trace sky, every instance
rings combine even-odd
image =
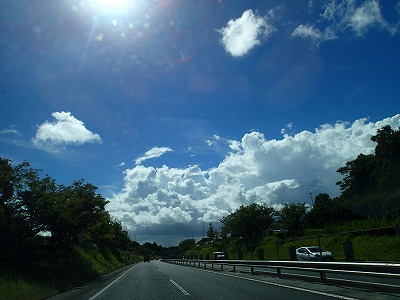
[[[187,238],[201,239],[210,222],[220,231],[219,220],[244,205],[256,202],[278,209],[286,203],[311,203],[316,194],[327,193],[333,198],[341,194],[336,182],[342,178],[335,170],[360,155],[374,153],[375,144],[369,139],[383,126],[389,125],[396,130],[400,123],[400,0],[306,0],[302,1],[282,0],[239,1],[227,0],[72,0],[47,1],[3,0],[0,14],[0,156],[12,160],[15,165],[25,160],[55,179],[58,184],[70,185],[75,180],[82,179],[98,187],[98,191],[109,202],[106,207],[112,216],[118,219],[134,240],[172,246]]]

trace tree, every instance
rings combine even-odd
[[[14,167],[11,164],[11,160],[0,157],[0,234],[0,245],[2,245],[0,251],[3,255],[3,259],[8,259],[13,256],[18,244],[35,235],[41,230],[41,226],[40,221],[36,219],[34,214],[29,204],[31,188],[37,183],[39,179],[38,170],[33,169],[28,162],[23,162]]]
[[[38,169],[33,169],[27,161],[12,167],[11,161],[0,157],[0,263],[18,262],[26,265],[35,261],[39,252],[40,253],[51,244],[57,248],[67,251],[72,244],[85,242],[94,243],[100,248],[104,246],[126,250],[130,247],[130,240],[127,232],[122,229],[122,225],[118,220],[112,219],[105,208],[107,201],[97,192],[97,187],[82,180],[74,181],[71,186],[57,185],[54,179],[47,175],[41,179]],[[44,231],[51,232],[51,237],[44,237],[38,234]]]
[[[342,207],[352,213],[355,217],[378,216],[383,214],[388,215],[393,211],[400,208],[400,188],[399,184],[400,180],[400,130],[394,130],[389,126],[385,126],[378,130],[376,135],[371,137],[371,140],[377,143],[374,154],[367,155],[361,154],[354,160],[346,163],[344,167],[340,168],[336,171],[345,177],[337,183],[342,191],[342,193],[339,198]]]
[[[236,211],[225,217],[221,218],[222,230],[222,236],[229,236],[238,238],[242,238],[247,241],[254,242],[258,241],[265,235],[268,228],[273,222],[272,216],[273,208],[269,208],[259,204],[255,203],[246,206],[241,205]]]
[[[374,171],[376,167],[374,157],[373,155],[367,155],[361,154],[354,160],[346,163],[345,166],[338,169],[337,172],[344,176],[342,180],[336,183],[339,186],[343,193],[352,194],[361,194],[370,193],[376,190],[377,184],[376,179],[372,176]]]
[[[323,228],[325,224],[333,220],[337,220],[342,218],[341,210],[337,202],[332,199],[328,194],[324,193],[320,193],[315,197],[314,204],[309,213],[305,217],[306,223],[310,226],[314,228]]]
[[[377,143],[375,150],[376,169],[374,170],[373,175],[376,179],[379,192],[392,191],[398,189],[400,178],[400,130],[395,131],[388,125],[378,130],[376,135],[370,138],[371,140]]]
[[[184,240],[179,243],[179,247],[180,249],[183,253],[188,250],[193,249],[191,248],[195,247],[196,243],[194,239],[186,239]]]
[[[279,212],[280,219],[284,227],[289,235],[302,235],[304,231],[304,219],[307,212],[307,208],[305,203],[299,204],[292,203],[288,204],[286,203]]]
[[[111,227],[113,226],[108,213],[105,209],[107,202],[101,195],[96,193],[97,187],[88,183],[84,183],[84,180],[77,180],[70,186],[59,186],[58,190],[50,204],[51,209],[55,217],[50,220],[49,228],[52,234],[52,238],[59,243],[67,244],[71,244],[75,242],[81,237],[92,240],[101,224],[102,225]]]
[[[209,223],[209,228],[207,232],[207,236],[209,240],[210,241],[214,241],[216,233],[215,231],[212,223]]]

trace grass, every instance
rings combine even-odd
[[[112,251],[106,247],[99,249],[93,245],[81,245],[74,246],[64,253],[64,256],[59,256],[36,262],[30,266],[4,265],[0,269],[0,300],[31,299],[29,300],[43,299],[51,295],[67,289],[71,286],[76,286],[102,275],[127,265],[141,260],[141,257],[132,254],[128,259],[127,252],[116,250]]]
[[[337,261],[346,261],[343,245],[343,241],[351,241],[355,256],[356,261],[381,261],[400,262],[400,237],[395,234],[382,234],[378,232],[371,231],[366,233],[344,234],[320,236],[319,240],[321,247],[331,252]],[[259,244],[253,245],[247,245],[237,240],[233,240],[223,245],[204,245],[188,251],[185,253],[187,257],[199,258],[203,257],[205,259],[207,255],[212,260],[212,252],[221,250],[228,252],[229,259],[239,259],[239,252],[242,252],[243,259],[248,260],[252,259],[256,260],[260,259],[259,251],[262,252],[265,260],[289,260],[289,247],[314,246],[318,245],[318,232],[311,232],[312,235],[294,239],[286,239],[282,241],[275,236],[265,236]]]
[[[12,275],[0,274],[0,298],[3,300],[21,300],[30,299],[32,300],[41,299],[52,294],[56,292],[56,289],[52,286],[29,282],[23,279],[21,275]]]

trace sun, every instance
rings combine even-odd
[[[125,7],[129,4],[130,0],[97,0],[98,4],[103,6],[108,7],[112,9],[119,9]]]
[[[99,13],[107,15],[108,14],[123,14],[130,10],[134,4],[135,0],[91,0],[89,5]]]

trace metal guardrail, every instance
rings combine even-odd
[[[339,262],[297,261],[267,261],[245,260],[207,260],[185,259],[167,259],[166,262],[189,266],[207,268],[208,265],[212,270],[215,266],[219,266],[222,271],[225,265],[232,267],[232,271],[236,272],[236,267],[246,267],[250,268],[251,273],[254,274],[255,268],[260,269],[275,269],[278,277],[282,277],[282,270],[298,270],[310,272],[319,272],[320,276],[321,282],[326,282],[326,273],[344,274],[352,276],[380,277],[390,279],[400,279],[400,263],[359,263]],[[400,286],[400,280],[396,286]]]

